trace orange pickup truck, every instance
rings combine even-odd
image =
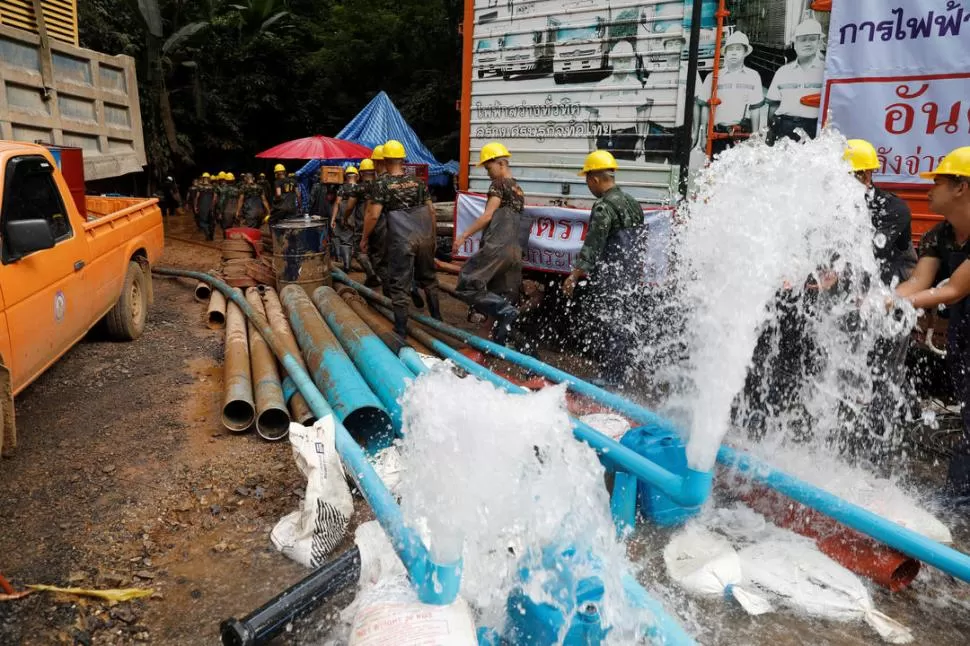
[[[0,452],[7,454],[14,448],[16,440],[13,398],[100,322],[112,337],[123,340],[137,339],[143,331],[152,294],[150,267],[161,255],[164,244],[162,220],[156,199],[86,197],[86,213],[80,213],[52,156],[43,146],[0,140],[0,389],[3,429],[0,435]]]

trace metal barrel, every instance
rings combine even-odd
[[[194,290],[194,294],[196,299],[200,302],[207,302],[210,298],[212,290],[208,284],[200,281],[196,286]]]
[[[370,387],[383,403],[390,414],[396,430],[400,432],[403,416],[399,400],[405,391],[407,381],[415,376],[404,366],[400,360],[331,287],[320,287],[313,293],[313,301],[336,336]]]
[[[308,296],[298,286],[288,285],[281,290],[281,300],[315,383],[325,396],[339,419],[356,440],[370,449],[378,449],[388,445],[393,439],[391,420],[384,406],[362,377],[334,334],[321,317]]]
[[[351,288],[343,287],[337,290],[339,295],[346,301],[351,308],[381,339],[389,348],[399,350],[395,346],[400,344],[400,340],[393,329],[393,324],[379,314],[370,309],[365,300]],[[435,353],[410,335],[407,339],[408,344],[416,351],[429,356],[435,356]]]
[[[255,409],[252,388],[246,318],[238,306],[233,303],[227,305],[225,348],[225,393],[222,420],[224,427],[233,432],[242,432],[250,428],[255,420]],[[240,296],[242,292],[236,289]]]
[[[253,324],[249,321],[249,345],[256,410],[256,431],[263,438],[269,440],[280,440],[288,434],[290,418],[284,399],[281,382],[274,355]],[[265,315],[261,296],[256,288],[251,288],[246,291],[246,299],[257,313]]]
[[[256,287],[262,297],[265,313],[269,324],[280,341],[291,355],[300,363],[301,367],[305,370],[306,366],[283,309],[277,293],[272,287]],[[316,421],[316,417],[311,410],[303,396],[294,388],[291,392],[284,388],[284,393],[290,393],[285,398],[289,405],[292,419],[303,425],[311,425]]]
[[[226,321],[226,301],[222,293],[217,290],[212,290],[207,311],[207,326],[211,329],[221,329],[225,327]]]
[[[280,291],[285,285],[294,284],[303,288],[309,297],[317,287],[332,284],[330,274],[330,256],[326,246],[326,222],[322,217],[313,217],[284,220],[272,226],[273,246],[273,266]]]

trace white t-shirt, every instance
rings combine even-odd
[[[775,114],[799,117],[817,119],[819,112],[819,108],[802,105],[800,101],[802,97],[821,92],[825,68],[824,60],[816,56],[806,68],[802,66],[795,60],[781,67],[777,70],[767,93],[767,101],[781,103]]]
[[[764,92],[759,74],[746,66],[735,72],[731,72],[726,69],[720,71],[718,77],[718,88],[717,92],[720,102],[715,111],[716,124],[723,125],[735,125],[764,103]],[[711,97],[713,74],[709,74],[698,91],[698,100],[704,104],[709,104]]]

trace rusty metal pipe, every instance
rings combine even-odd
[[[231,432],[243,432],[250,428],[255,420],[255,407],[253,397],[246,318],[238,306],[230,302],[227,306],[225,348],[225,392],[222,419],[223,425]],[[240,297],[242,292],[236,289]]]
[[[306,371],[306,365],[282,307],[278,294],[272,287],[261,286],[256,288],[262,297],[266,317],[271,327],[289,354],[293,356]],[[292,418],[302,425],[311,425],[316,421],[316,417],[312,412],[302,394],[294,389],[291,396],[287,398]]]
[[[345,287],[337,290],[339,294],[348,304],[351,308],[378,336],[389,348],[400,350],[394,346],[400,345],[400,341],[393,329],[393,325],[382,316],[370,309],[365,300],[351,288]],[[418,352],[430,356],[437,356],[428,347],[410,335],[406,340],[411,347]]]
[[[381,449],[394,439],[389,412],[368,385],[342,347],[340,342],[325,322],[310,299],[302,288],[294,284],[284,287],[281,292],[281,301],[287,314],[296,338],[305,358],[314,382],[325,396],[338,418],[357,441],[370,449]]]
[[[284,400],[280,377],[273,353],[252,323],[248,322],[250,356],[256,408],[256,431],[264,439],[273,441],[283,439],[288,434],[290,417]],[[261,296],[255,288],[251,288],[246,291],[246,299],[255,311],[266,316]]]
[[[222,293],[217,290],[212,290],[207,311],[207,326],[211,329],[221,329],[225,327],[226,321],[226,301]]]
[[[205,303],[210,299],[212,291],[208,284],[200,281],[196,286],[194,290],[194,294],[197,301]]]

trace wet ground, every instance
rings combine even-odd
[[[288,443],[267,443],[253,434],[230,435],[219,425],[222,394],[222,333],[204,326],[204,305],[194,300],[190,281],[155,278],[155,300],[144,337],[133,343],[113,343],[91,335],[16,399],[20,445],[14,456],[0,461],[0,571],[17,587],[32,583],[98,588],[141,587],[155,590],[150,598],[112,605],[94,599],[38,593],[17,601],[0,602],[0,644],[167,644],[188,646],[217,643],[219,621],[244,614],[307,574],[303,568],[276,553],[267,536],[279,517],[297,508],[304,483],[294,464]],[[704,644],[873,644],[879,640],[867,626],[807,620],[786,612],[752,619],[727,602],[688,600],[668,586],[658,554],[668,533],[659,531],[640,535],[631,550],[641,553],[652,583]],[[874,591],[876,607],[913,628],[917,644],[962,645],[970,643],[970,588],[927,568],[910,590],[899,594]],[[205,270],[218,266],[219,251],[200,243],[187,219],[175,219],[168,226],[175,237],[196,242],[169,240],[163,265]],[[317,644],[335,619],[335,606],[316,612],[277,644]],[[466,327],[464,306],[447,296],[441,296],[446,320]],[[970,550],[968,527],[953,523],[959,547]],[[369,517],[358,500],[355,524]],[[930,480],[939,471],[929,467]]]

